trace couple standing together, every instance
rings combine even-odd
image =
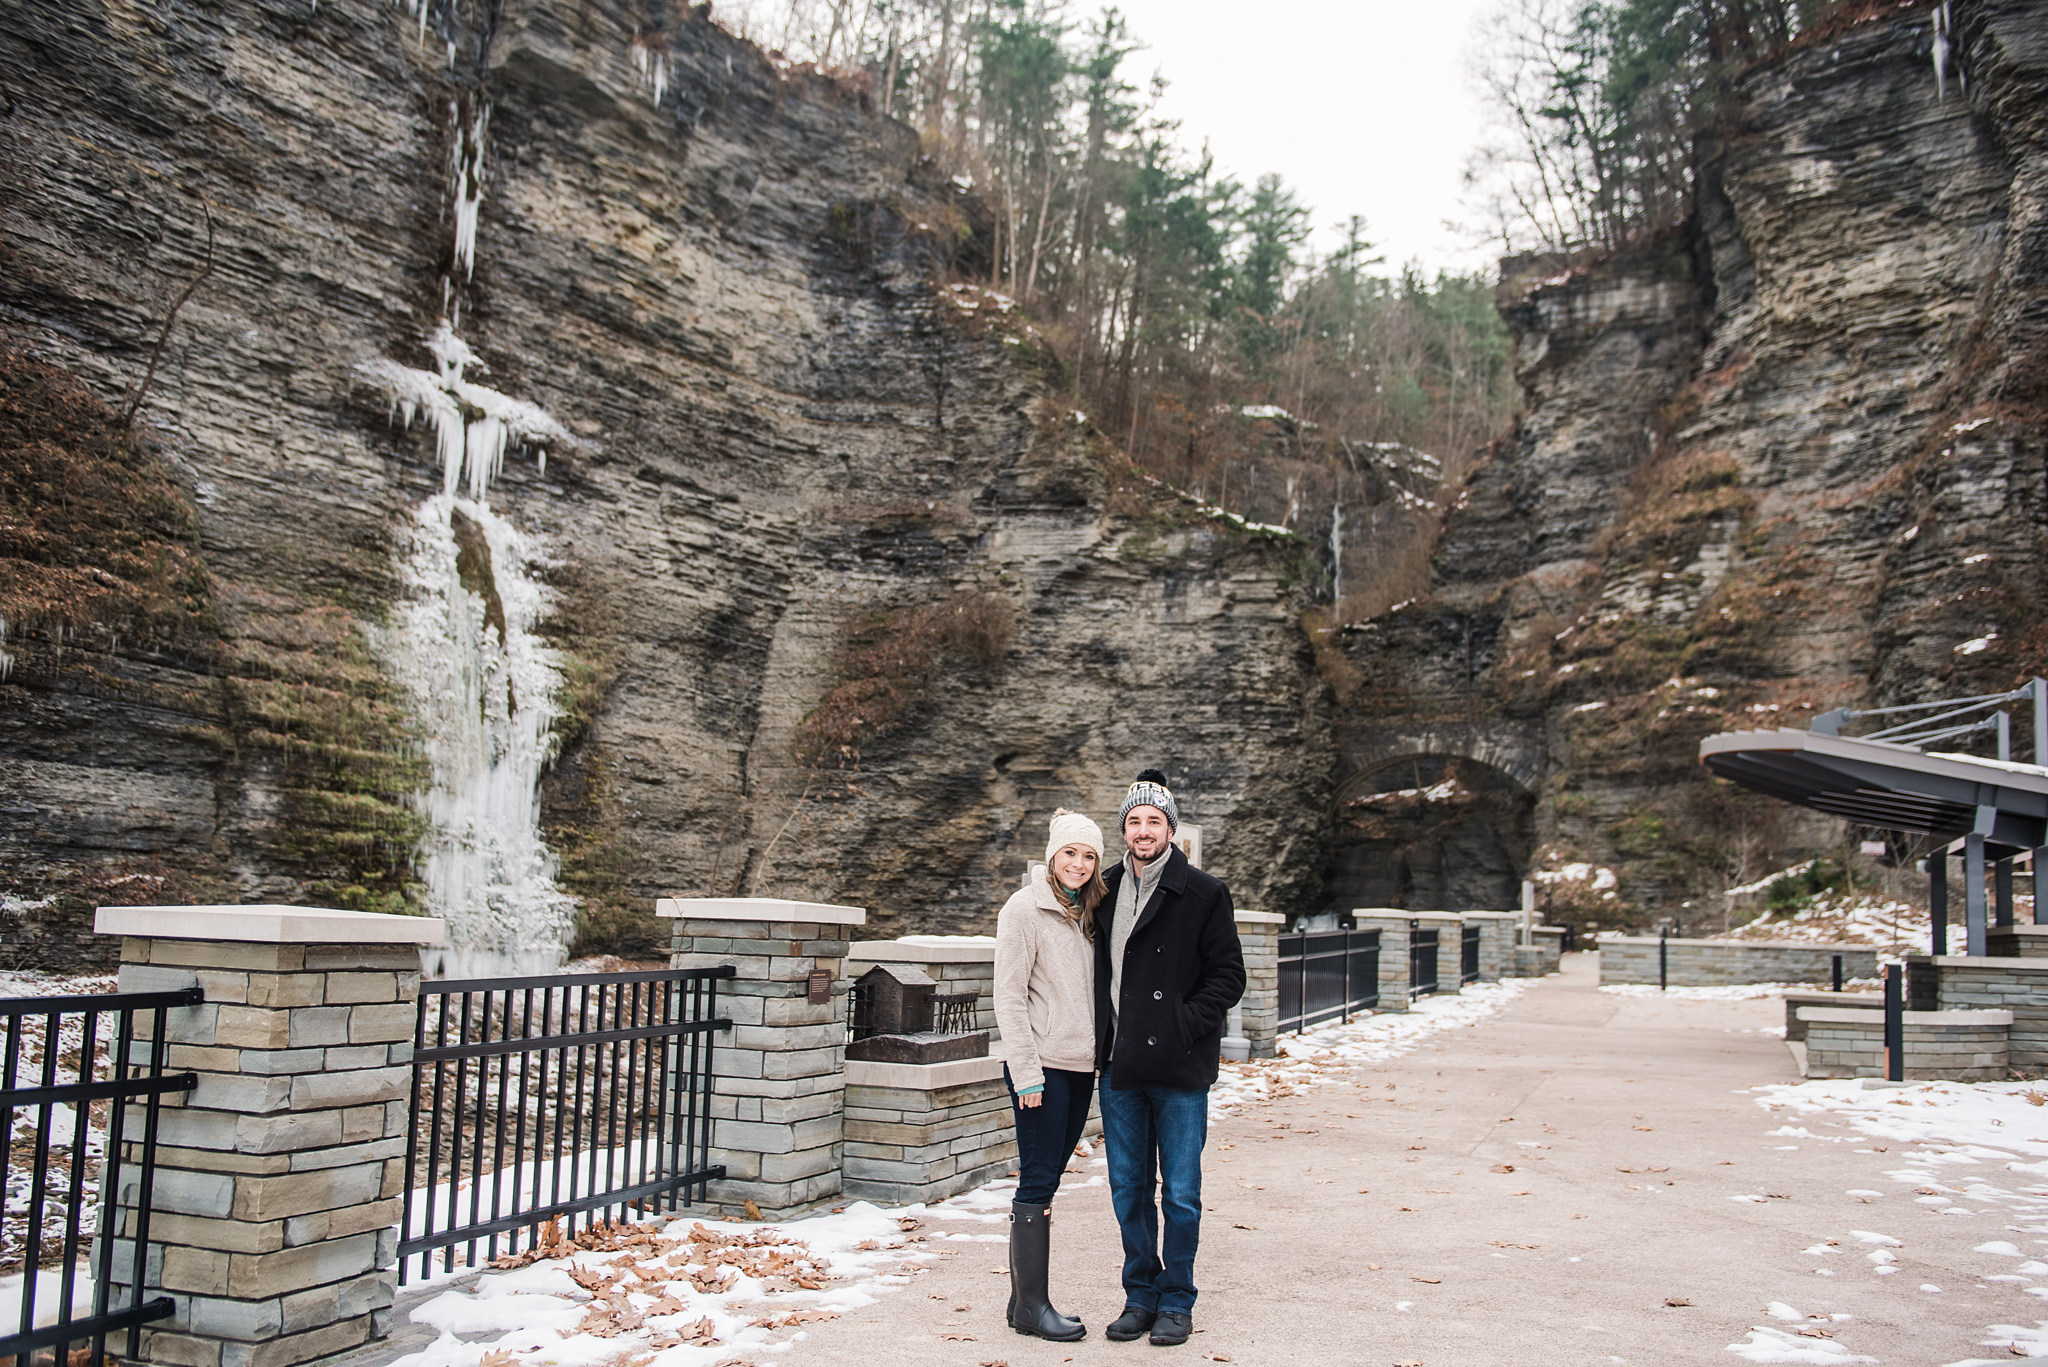
[[[998,916],[994,996],[1016,1121],[1020,1161],[1011,1219],[1011,1326],[1020,1333],[1066,1343],[1086,1336],[1082,1321],[1059,1313],[1049,1303],[1050,1206],[1083,1130],[1098,1080],[1113,1206],[1122,1235],[1124,1310],[1104,1331],[1115,1342],[1148,1334],[1153,1345],[1184,1344],[1191,1332],[1201,1201],[1201,1158],[1226,1015],[1243,993],[1245,974],[1229,889],[1194,866],[1173,840],[1180,813],[1161,773],[1147,769],[1130,788],[1118,812],[1127,855],[1105,870],[1101,827],[1085,816],[1060,810],[1051,821],[1044,874],[1010,897]]]

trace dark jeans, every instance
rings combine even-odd
[[[1019,1182],[1014,1202],[1049,1206],[1058,1192],[1059,1180],[1080,1139],[1092,1099],[1093,1073],[1045,1069],[1040,1105],[1029,1108],[1021,1106],[1006,1064],[1003,1073],[1011,1094],[1019,1149]]]
[[[1114,1088],[1106,1072],[1100,1090],[1113,1207],[1120,1226],[1125,1257],[1122,1276],[1126,1305],[1148,1311],[1191,1313],[1198,1293],[1192,1275],[1198,1246],[1201,1205],[1201,1155],[1206,1140],[1208,1089]],[[1159,1186],[1158,1205],[1154,1201],[1155,1175]],[[1164,1214],[1164,1237],[1161,1243],[1160,1214]]]

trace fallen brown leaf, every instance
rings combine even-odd
[[[1649,1132],[1653,1130],[1653,1127],[1641,1125],[1632,1126],[1632,1129],[1638,1131]]]
[[[762,1219],[762,1213],[756,1202],[749,1197],[742,1203],[746,1219],[758,1221]]]
[[[1372,1271],[1382,1270],[1383,1265],[1378,1263],[1367,1263],[1367,1270]]]
[[[1681,1297],[1667,1297],[1664,1301],[1665,1306],[1674,1308],[1689,1307],[1694,1304],[1687,1298]]]
[[[1533,1191],[1525,1189],[1521,1191],[1510,1193],[1511,1196],[1524,1196],[1531,1195]]]
[[[1514,1172],[1516,1167],[1512,1164],[1503,1163],[1492,1166],[1491,1171],[1497,1174],[1505,1174]]]
[[[1256,1229],[1256,1227],[1241,1223],[1235,1223],[1232,1227],[1236,1229],[1251,1231]]]
[[[1406,1207],[1405,1206],[1397,1208],[1402,1212],[1406,1212],[1415,1213],[1418,1208]]]
[[[1411,1274],[1411,1280],[1428,1284],[1440,1284],[1442,1279],[1423,1276],[1419,1274]]]
[[[498,1349],[486,1352],[480,1361],[479,1367],[510,1367],[518,1361],[517,1355],[508,1349]]]
[[[1813,1326],[1808,1326],[1794,1332],[1796,1336],[1825,1339],[1833,1339],[1834,1335],[1830,1331]]]
[[[976,1341],[971,1334],[947,1332],[941,1334],[942,1340],[949,1341]]]

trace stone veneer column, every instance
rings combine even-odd
[[[712,1162],[726,1165],[727,1178],[709,1185],[708,1200],[720,1209],[739,1214],[750,1199],[767,1218],[779,1218],[838,1196],[842,1188],[847,983],[840,972],[849,949],[848,930],[865,922],[864,909],[765,898],[659,899],[656,915],[677,920],[670,961],[672,967],[736,966],[736,977],[719,984],[720,1014],[734,1020],[732,1035],[716,1039],[714,1057]],[[811,1001],[807,986],[815,969],[830,975],[823,1003]]]
[[[1513,951],[1519,913],[1506,911],[1468,911],[1461,913],[1465,920],[1478,925],[1481,931],[1480,968],[1480,981],[1492,982],[1511,975],[1513,964]]]
[[[1400,909],[1384,908],[1359,908],[1351,913],[1355,929],[1381,931],[1379,954],[1379,992],[1378,1011],[1399,1013],[1410,1010],[1409,986],[1410,976],[1409,951],[1410,913]]]
[[[1414,931],[1438,931],[1438,987],[1435,995],[1444,996],[1462,994],[1462,932],[1464,919],[1462,913],[1434,911],[1417,911],[1410,913]]]
[[[205,1003],[168,1013],[169,1066],[199,1076],[193,1091],[163,1098],[147,1279],[174,1299],[176,1312],[143,1332],[143,1360],[182,1367],[284,1367],[345,1351],[389,1333],[409,1110],[408,1096],[422,945],[442,942],[442,922],[432,919],[283,906],[100,907],[95,929],[122,937],[120,988],[124,993],[201,987]]]
[[[1246,972],[1246,986],[1239,1005],[1244,1039],[1248,1040],[1251,1059],[1274,1058],[1276,1050],[1278,1005],[1278,939],[1286,918],[1279,914],[1237,909],[1235,916]]]

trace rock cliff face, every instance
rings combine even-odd
[[[91,537],[56,538],[62,483],[22,472],[9,487],[17,580],[0,689],[1,953],[14,963],[70,963],[95,951],[82,914],[94,901],[305,900],[426,909],[422,849],[503,867],[488,817],[456,830],[421,798],[445,781],[448,715],[422,702],[465,670],[490,736],[538,725],[550,762],[535,801],[555,884],[602,940],[630,945],[657,894],[756,893],[868,905],[874,933],[984,930],[1060,804],[1108,818],[1133,770],[1160,764],[1241,903],[1294,911],[1316,902],[1332,763],[1321,693],[1294,599],[1308,565],[1295,544],[1213,516],[1139,478],[1061,402],[1057,364],[997,298],[941,282],[978,249],[974,206],[919,159],[913,136],[825,78],[777,68],[705,19],[663,5],[254,0],[218,5],[17,5],[4,32],[0,308],[14,360],[10,441],[90,463],[113,449],[152,466],[182,507],[146,545],[193,547],[204,571],[172,615],[148,584],[107,608],[76,589],[105,566]],[[435,423],[453,421],[457,465],[499,421],[516,439],[488,488],[444,476]],[[444,665],[415,648],[426,619],[467,637]],[[165,337],[129,436],[119,418]]]
[[[1694,764],[1698,739],[1716,731],[1803,722],[1818,710],[1991,692],[2048,669],[2042,610],[2044,458],[2048,445],[2048,33],[2031,3],[1956,0],[1956,51],[1937,77],[1928,8],[1837,26],[1743,76],[1732,121],[1710,148],[1696,210],[1685,225],[1608,260],[1507,262],[1502,293],[1529,408],[1464,489],[1443,539],[1431,597],[1345,633],[1359,682],[1336,726],[1342,761],[1339,846],[1372,839],[1355,796],[1396,786],[1374,776],[1412,754],[1449,756],[1505,789],[1464,822],[1501,822],[1533,800],[1536,869],[1580,868],[1549,891],[1589,918],[1662,911],[1842,840],[1841,824],[1713,785]]]

